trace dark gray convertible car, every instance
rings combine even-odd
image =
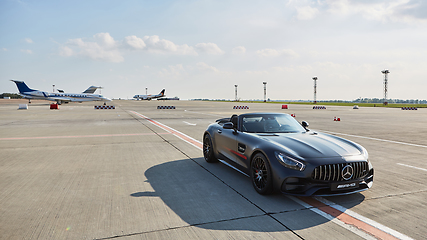
[[[366,190],[372,186],[374,169],[368,159],[368,154],[365,148],[351,141],[328,134],[314,132],[308,129],[308,123],[304,121],[300,124],[291,115],[279,113],[249,113],[238,115],[234,115],[230,118],[219,119],[208,127],[203,136],[203,152],[205,160],[210,163],[215,162],[219,159],[223,160],[251,177],[254,188],[259,194],[267,194],[278,191],[288,194],[304,196],[309,196],[313,195],[322,196],[349,194]]]

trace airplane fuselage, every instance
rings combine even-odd
[[[151,95],[136,95],[132,98],[136,98],[138,100],[150,100],[154,97]]]
[[[163,89],[159,94],[155,95],[150,95],[152,94],[146,95],[136,95],[132,98],[135,98],[137,100],[149,100],[157,98],[163,97],[167,96],[163,93],[165,93],[165,89]]]
[[[39,99],[55,101],[68,102],[75,102],[94,101],[111,101],[101,95],[95,94],[83,94],[61,93],[50,93],[42,91],[32,91],[30,92],[23,92],[19,94],[25,98],[32,99]]]

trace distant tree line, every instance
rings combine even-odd
[[[384,101],[384,99],[374,98],[360,98],[351,101],[347,100],[320,100],[317,102],[343,103],[377,103],[382,104]],[[427,104],[427,100],[412,99],[408,100],[396,99],[387,99],[387,102],[390,103],[412,104]],[[266,101],[271,102],[312,102],[312,100],[271,100],[269,99]],[[190,100],[201,101],[234,101],[236,100],[224,99],[192,99]],[[246,101],[263,102],[263,100],[259,99],[252,99],[244,100],[240,99],[240,101]]]
[[[18,94],[14,93],[3,93],[1,94],[0,95],[0,99],[7,97],[10,97],[12,99],[18,99],[22,98],[22,96]]]
[[[387,99],[387,102],[390,103],[397,103],[416,104],[427,104],[427,100],[411,99],[407,100],[397,99]],[[359,98],[355,100],[352,102],[359,103],[383,103],[384,101],[384,99],[372,98]]]

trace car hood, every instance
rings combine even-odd
[[[347,157],[352,156],[361,156],[363,150],[358,145],[348,140],[331,135],[325,134],[312,133],[306,132],[308,133],[281,133],[268,135],[266,134],[259,134],[260,137],[277,145],[289,154],[303,159],[316,158]]]

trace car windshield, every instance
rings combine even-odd
[[[242,117],[242,129],[244,132],[255,133],[284,133],[301,132],[305,132],[305,130],[294,118],[289,115],[285,114],[255,114],[253,115],[246,115]]]

